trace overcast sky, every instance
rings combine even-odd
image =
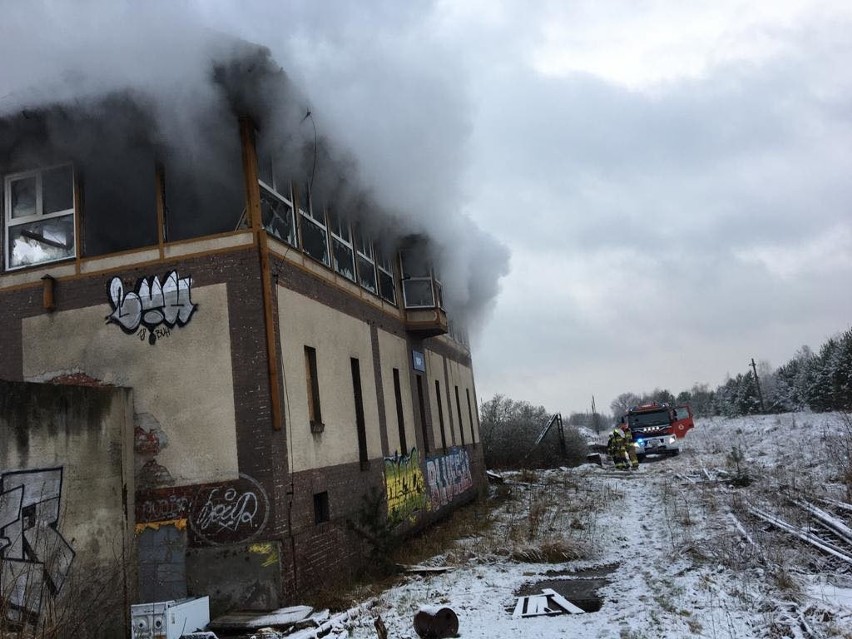
[[[458,211],[480,228],[467,246],[473,259],[452,261],[466,275],[450,278],[454,295],[491,299],[474,332],[474,365],[480,402],[500,393],[565,413],[588,410],[593,395],[602,410],[620,393],[667,388],[676,393],[699,381],[719,385],[728,373],[744,372],[751,358],[783,365],[803,343],[815,347],[852,324],[852,2],[719,0],[713,2],[582,0],[578,1],[300,2],[220,2],[147,3],[144,10],[84,0],[90,10],[98,8],[97,33],[111,33],[110,46],[122,48],[120,35],[167,28],[179,39],[182,30],[202,25],[267,45],[309,98],[318,128],[355,153],[366,182],[381,186],[385,200],[420,212]],[[23,80],[10,70],[13,52],[0,43],[5,73],[0,72],[0,101]],[[76,6],[53,23],[54,32],[71,25],[87,14]],[[6,22],[6,35],[26,28],[27,16]],[[58,15],[57,3],[37,3],[44,15]]]

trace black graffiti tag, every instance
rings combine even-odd
[[[8,619],[18,620],[20,614],[39,616],[45,594],[56,595],[62,588],[75,555],[74,551],[58,530],[62,481],[62,467],[42,470],[15,471],[0,474],[0,578],[5,587],[0,592],[0,610],[5,608]]]

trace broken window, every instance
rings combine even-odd
[[[354,282],[355,280],[355,271],[352,238],[348,222],[343,217],[331,212],[328,213],[329,222],[332,238],[332,249],[333,267],[335,271]]]
[[[355,232],[355,242],[358,279],[361,286],[373,294],[377,294],[377,284],[373,248],[371,240],[363,231],[360,227],[356,227]]]
[[[404,303],[406,308],[436,308],[436,301],[432,275],[428,259],[422,247],[414,247],[400,251]]]
[[[376,264],[378,273],[379,294],[383,299],[391,304],[396,305],[395,284],[395,279],[392,259],[389,255],[389,251],[379,250],[377,254]]]
[[[258,151],[258,183],[260,187],[261,211],[262,223],[267,232],[282,241],[294,247],[298,246],[291,182],[283,173],[282,167],[277,167],[275,155],[269,150],[263,148]]]
[[[310,192],[306,187],[304,209],[300,204],[299,211],[300,215],[302,246],[304,252],[316,260],[321,262],[327,266],[330,266],[328,246],[327,230],[322,209],[316,211],[311,201]]]
[[[290,245],[296,247],[297,243],[293,204],[288,182],[287,187],[272,188],[259,179],[260,190],[261,210],[262,223],[265,229],[269,234]]]
[[[75,257],[75,229],[74,178],[73,167],[69,164],[6,176],[4,183],[6,220],[6,269],[8,270]]]

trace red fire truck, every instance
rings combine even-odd
[[[678,455],[680,450],[677,440],[684,437],[688,431],[694,427],[692,412],[688,405],[671,406],[666,403],[651,402],[632,407],[622,419],[627,422],[637,449],[637,455],[640,459],[647,454]]]

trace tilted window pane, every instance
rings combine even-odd
[[[379,272],[379,279],[380,293],[381,297],[392,304],[396,305],[394,281],[393,276],[380,269]]]
[[[330,265],[329,258],[326,231],[306,217],[302,215],[302,235],[303,251],[313,258],[327,265]]]
[[[74,224],[73,215],[68,215],[41,221],[10,226],[8,230],[9,236],[9,267],[13,268],[65,259],[74,256]]]
[[[423,279],[419,280],[403,280],[403,288],[405,304],[406,308],[419,307],[423,307],[434,308],[435,305],[433,293],[432,283],[430,279]]]
[[[372,260],[373,256],[373,250],[372,243],[369,237],[365,235],[361,229],[357,228],[355,232],[355,244],[356,250]]]
[[[373,293],[377,293],[376,282],[376,277],[374,265],[371,261],[366,259],[359,254],[357,258],[358,279],[362,287]]]
[[[350,280],[355,281],[354,263],[353,256],[353,252],[351,248],[338,240],[333,238],[333,250],[334,270]]]
[[[344,218],[329,211],[328,215],[329,227],[333,235],[337,236],[345,242],[350,243],[352,242],[348,221]]]
[[[67,165],[45,171],[42,175],[43,214],[49,214],[73,209],[73,175],[71,166]]]
[[[36,176],[26,178],[13,180],[10,185],[11,209],[11,218],[17,218],[31,216],[37,214],[36,205]]]
[[[292,246],[297,246],[293,207],[261,188],[261,212],[263,225],[267,232]]]
[[[408,249],[400,252],[403,279],[404,278],[431,277],[431,272],[430,265],[426,254],[422,250]]]

